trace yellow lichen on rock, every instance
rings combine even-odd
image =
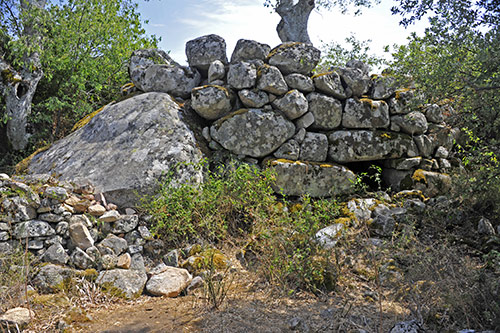
[[[417,182],[422,182],[426,184],[427,184],[427,180],[425,175],[425,171],[422,169],[417,169],[412,176],[412,179]]]
[[[290,42],[288,43],[281,44],[270,51],[266,59],[268,60],[273,56],[280,50],[292,47],[297,45],[304,44],[300,42]]]
[[[28,168],[29,165],[34,156],[38,155],[37,154],[47,150],[50,148],[51,144],[48,144],[38,149],[30,155],[21,161],[15,166],[15,170],[16,174],[21,174],[25,173]]]
[[[327,71],[329,72],[319,73],[314,75],[310,78],[312,79],[323,76],[328,75],[336,72],[334,71]]]
[[[73,132],[81,128],[91,121],[91,119],[99,113],[106,107],[116,102],[114,101],[112,101],[112,102],[108,104],[89,114],[77,122],[73,127],[71,131],[72,132]]]
[[[395,94],[395,98],[398,99],[400,99],[402,93],[403,93],[407,92],[411,90],[410,88],[404,88],[396,90]]]
[[[375,104],[373,100],[368,98],[361,98],[360,101],[364,104],[369,104],[371,108],[371,110],[376,110],[378,108],[378,104]]]

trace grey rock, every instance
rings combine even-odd
[[[300,147],[300,160],[307,161],[318,162],[322,162],[326,160],[328,153],[328,139],[326,135],[321,133],[317,133],[307,132],[307,133]]]
[[[298,118],[304,114],[308,111],[308,102],[304,95],[300,92],[298,90],[294,89],[285,94],[284,96],[275,100],[272,104],[274,107],[282,112],[291,120]]]
[[[254,64],[247,62],[242,61],[230,65],[227,76],[227,83],[233,88],[238,90],[245,89],[253,88],[255,86],[257,77],[257,70]]]
[[[0,242],[0,254],[6,254],[6,255],[10,254],[14,251],[14,247],[8,242]]]
[[[487,236],[495,235],[495,230],[492,224],[487,218],[481,217],[481,219],[479,221],[477,230],[480,235],[489,235]]]
[[[341,125],[342,117],[342,103],[338,100],[332,97],[317,93],[314,92],[307,95],[309,110],[314,116],[315,122],[314,120],[313,128],[324,130],[331,130],[336,128]]]
[[[35,220],[28,221],[16,224],[13,231],[12,236],[17,239],[21,239],[30,237],[37,237],[50,236],[55,235],[55,231],[47,222]]]
[[[270,162],[270,166],[276,173],[275,192],[285,194],[283,195],[298,196],[308,193],[311,197],[324,197],[333,196],[339,194],[346,194],[352,192],[352,183],[356,177],[353,172],[342,166],[331,164],[320,164],[297,162],[290,162],[282,160],[274,160]]]
[[[424,157],[429,157],[433,156],[434,152],[437,143],[432,139],[432,136],[429,136],[424,134],[424,135],[415,136],[414,139],[420,155]]]
[[[399,89],[395,91],[395,96],[389,99],[389,110],[391,115],[396,114],[404,114],[408,113],[412,111],[411,107],[413,106],[412,101],[414,98],[414,91],[410,89]]]
[[[297,73],[294,73],[287,75],[284,77],[285,81],[290,88],[292,89],[296,89],[304,93],[306,93],[313,92],[315,88],[313,80],[309,77],[305,75]]]
[[[125,237],[124,237],[128,244],[143,245],[145,244],[146,240],[143,239],[139,231],[135,230],[126,234]]]
[[[224,64],[219,60],[214,60],[210,65],[208,72],[208,83],[212,83],[217,80],[224,80],[225,75],[226,73]]]
[[[44,197],[57,200],[57,201],[62,202],[68,199],[69,195],[65,188],[59,187],[48,187],[44,190],[43,195]]]
[[[365,73],[364,73],[362,69],[356,68],[352,68],[346,67],[348,68],[341,68],[337,69],[337,70],[343,81],[345,83],[352,93],[352,96],[360,97],[368,92],[370,87],[371,83],[370,77]]]
[[[191,103],[192,108],[202,117],[209,120],[216,120],[229,113],[232,108],[232,97],[229,91],[223,87],[215,85],[208,86],[205,86],[194,88],[191,93],[192,98]]]
[[[382,215],[378,215],[374,218],[373,219],[371,225],[370,223],[370,228],[374,230],[376,234],[380,235],[381,236],[391,236],[395,229],[396,223],[396,222],[392,216]]]
[[[439,105],[435,104],[427,105],[424,111],[426,117],[429,122],[436,123],[441,123],[444,121],[444,117],[443,110]]]
[[[10,239],[10,234],[6,231],[0,231],[0,242],[2,242],[6,241]]]
[[[302,143],[305,138],[305,136],[307,132],[304,128],[298,128],[297,131],[293,137],[293,139],[299,143],[299,144]]]
[[[300,155],[300,146],[298,142],[292,139],[290,139],[282,145],[275,151],[273,155],[277,158],[279,159],[298,160]]]
[[[141,245],[129,245],[128,250],[126,251],[132,255],[143,252],[143,246]]]
[[[146,92],[159,92],[168,93],[176,97],[188,98],[192,89],[200,83],[201,79],[200,73],[195,69],[183,66],[174,66],[155,64],[147,67],[144,77],[144,81],[142,84],[143,88],[142,90]]]
[[[417,321],[413,320],[409,321],[396,323],[391,329],[389,333],[424,333],[425,331],[420,325]]]
[[[59,174],[62,180],[69,179],[76,182],[90,181],[96,188],[96,192],[103,193],[109,202],[113,202],[120,207],[133,207],[138,201],[138,195],[152,193],[157,187],[159,178],[175,166],[177,171],[172,184],[199,182],[202,178],[201,170],[192,166],[201,160],[202,154],[198,147],[193,133],[181,119],[181,112],[178,106],[167,93],[146,93],[128,99],[107,108],[95,116],[87,125],[54,144],[46,151],[37,155],[32,159],[28,170],[33,173],[52,172]],[[112,166],[107,162],[113,161]]]
[[[112,250],[114,254],[118,256],[126,250],[128,246],[127,242],[124,238],[118,237],[117,236],[113,234],[109,234],[105,239],[100,242],[99,246],[104,247],[106,247]]]
[[[316,67],[320,60],[321,52],[310,44],[295,42],[290,42],[288,43],[283,43],[271,50],[268,56],[268,62],[270,65],[278,67],[283,74],[297,73],[307,75]]]
[[[259,90],[249,90],[245,89],[240,91],[239,90],[238,95],[241,101],[246,107],[253,108],[260,108],[266,104],[269,103],[269,98],[267,93],[263,91]]]
[[[141,238],[145,239],[146,240],[151,240],[153,237],[149,230],[146,226],[139,226],[138,229],[137,229],[140,234]]]
[[[390,122],[388,106],[385,101],[376,101],[369,99],[357,99],[351,98],[346,101],[346,103],[342,120],[342,126],[348,128],[367,128],[365,129],[373,128],[385,128],[389,127]]]
[[[410,170],[414,168],[419,166],[422,160],[422,157],[414,157],[412,158],[405,158],[395,159],[385,160],[383,165],[387,168],[391,168],[399,170]]]
[[[284,79],[282,74],[277,67],[266,65],[262,65],[264,66],[259,67],[258,71],[257,88],[276,95],[282,95],[289,91],[288,87]]]
[[[164,250],[165,245],[163,241],[159,239],[155,239],[153,240],[147,241],[144,246],[145,253],[149,255],[150,257],[155,258],[159,258],[162,254]]]
[[[329,96],[335,97],[335,98],[344,100],[351,96],[351,90],[345,90],[343,86],[341,81],[340,76],[336,71],[332,71],[324,73],[313,76],[314,85],[318,91],[323,93]]]
[[[113,225],[112,233],[116,234],[127,233],[133,230],[138,226],[139,220],[137,215],[122,215]]]
[[[64,265],[69,261],[69,256],[65,251],[65,250],[61,244],[57,243],[50,246],[41,257],[42,261],[51,263],[55,264]]]
[[[37,208],[39,207],[41,202],[39,197],[37,193],[29,186],[23,183],[14,181],[10,183],[10,187],[14,190],[20,192],[22,192],[26,198],[30,207]]]
[[[352,59],[346,62],[346,67],[348,68],[352,68],[359,69],[364,75],[368,75],[370,71],[370,67],[367,64],[360,60],[354,59]]]
[[[10,225],[7,223],[0,222],[0,231],[10,231],[11,229]]]
[[[72,253],[70,259],[71,264],[76,267],[80,269],[85,269],[83,270],[93,267],[95,264],[93,258],[88,255],[88,254],[78,247],[76,247],[74,251]]]
[[[146,285],[147,292],[153,295],[158,296],[175,297],[179,295],[186,287],[188,287],[192,279],[191,275],[186,269],[166,266],[164,271],[159,274],[151,276]]]
[[[436,172],[422,170],[420,169],[415,171],[412,177],[414,181],[414,189],[422,191],[423,195],[427,197],[434,197],[438,195],[445,194],[451,189],[451,178],[449,175]]]
[[[342,233],[346,226],[340,223],[335,224],[331,225],[320,230],[315,234],[315,238],[318,244],[320,244],[323,248],[330,249],[334,248],[339,239]]]
[[[142,257],[141,253],[136,253],[131,256],[131,264],[130,269],[133,270],[144,272],[145,272],[145,265],[143,255]]]
[[[439,158],[447,158],[449,154],[449,152],[445,147],[441,146],[439,146],[436,150],[434,157]]]
[[[373,79],[372,84],[371,98],[377,100],[383,99],[387,99],[393,95],[396,91],[395,86],[396,81],[394,77],[388,76],[378,76]]]
[[[31,220],[37,218],[37,212],[35,208],[31,207],[29,202],[26,198],[17,196],[15,197],[10,197],[3,200],[1,203],[1,205],[6,213],[7,211],[7,217],[11,217],[10,222],[14,223]],[[2,217],[4,218],[0,217],[1,220],[5,220],[6,215]]]
[[[141,295],[147,280],[147,275],[143,272],[137,270],[133,270],[113,269],[114,270],[104,271],[100,272],[97,281],[98,285],[108,285],[112,286],[114,290],[119,292],[124,298],[131,299],[137,298]]]
[[[259,60],[265,60],[271,49],[270,45],[260,43],[252,40],[240,39],[237,43],[231,57],[231,64],[239,61],[254,60],[258,59]]]
[[[315,121],[314,114],[311,112],[307,112],[299,118],[294,121],[296,128],[307,128],[311,126],[314,122]]]
[[[439,165],[439,169],[443,170],[447,170],[451,168],[451,164],[449,160],[443,158],[439,158],[438,161]]]
[[[210,65],[213,61],[218,60],[224,64],[228,63],[226,52],[226,44],[223,38],[212,33],[211,35],[207,35],[191,40],[186,43],[186,54],[189,65],[198,69],[198,70],[206,75]]]
[[[226,149],[236,154],[247,155],[258,158],[268,155],[275,150],[294,135],[295,131],[295,127],[293,123],[282,116],[274,112],[265,112],[260,109],[249,109],[247,110],[240,110],[233,113],[226,119],[222,119],[216,122],[211,126],[210,133],[211,137]]]
[[[55,223],[59,222],[63,220],[63,217],[60,215],[55,214],[51,213],[46,213],[38,216],[39,219],[43,221],[54,223]]]
[[[44,239],[33,239],[28,241],[28,249],[31,250],[40,250],[44,249]],[[40,253],[39,254],[43,253],[43,251]]]
[[[117,221],[121,216],[119,212],[115,210],[110,210],[103,213],[103,214],[99,216],[98,221],[102,223],[111,223]]]
[[[422,134],[426,132],[428,127],[428,123],[425,115],[418,111],[414,111],[409,113],[402,116],[391,116],[391,122],[397,125],[402,131],[411,135],[418,135]]]
[[[168,266],[177,267],[179,266],[179,251],[177,250],[172,250],[163,256],[163,263]]]
[[[94,246],[93,246],[86,249],[85,252],[92,260],[93,262],[97,263],[101,262],[101,253],[100,253],[98,248]]]
[[[202,286],[204,282],[203,278],[200,276],[195,276],[191,281],[189,285],[186,289],[188,293]]]
[[[33,281],[34,286],[42,293],[49,293],[57,291],[61,286],[64,280],[71,279],[75,275],[75,271],[72,269],[52,264],[48,264],[41,267],[39,271],[35,277]]]
[[[360,130],[358,131],[335,131],[330,133],[328,138],[330,146],[328,156],[334,161],[342,163],[360,161],[364,161],[388,159],[399,158],[404,156],[413,157],[417,156],[417,149],[415,144],[409,135],[397,133],[378,131],[368,131]]]
[[[133,52],[130,59],[129,70],[130,77],[135,86],[141,90],[145,92],[145,88],[143,85],[147,68],[152,65],[157,64],[163,64],[171,66],[178,66],[180,65],[171,59],[171,58],[165,51],[157,49],[141,49]]]

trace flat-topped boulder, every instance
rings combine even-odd
[[[307,75],[313,70],[320,61],[321,51],[309,44],[297,42],[287,42],[280,45],[271,50],[267,58],[269,64],[278,67],[283,74],[297,73]]]
[[[108,200],[122,207],[134,206],[138,201],[138,195],[150,193],[157,188],[158,180],[165,174],[175,168],[174,183],[197,182],[202,179],[201,172],[188,164],[200,162],[203,153],[199,150],[193,133],[182,119],[179,105],[166,93],[145,93],[107,107],[91,119],[88,124],[52,145],[49,149],[35,156],[28,167],[28,172],[55,174],[59,175],[61,180],[68,180],[85,183],[90,181],[96,188],[96,193],[103,192]]]
[[[210,34],[191,40],[186,43],[186,49],[185,49],[188,62],[190,66],[198,69],[204,75],[208,74],[208,70],[212,62],[219,59],[224,64],[228,63],[226,52],[226,41],[221,37],[214,34]]]

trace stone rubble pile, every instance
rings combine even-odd
[[[139,50],[133,54],[130,66],[131,78],[135,86],[146,92],[161,91],[183,99],[191,97],[187,104],[200,116],[206,120],[207,125],[203,130],[203,135],[212,151],[225,150],[250,163],[270,165],[277,173],[277,190],[286,195],[300,195],[306,193],[317,197],[349,192],[355,175],[344,164],[372,161],[382,165],[384,181],[396,191],[417,187],[430,197],[446,191],[449,187],[449,177],[444,173],[452,166],[448,158],[458,131],[447,126],[444,120],[448,110],[446,106],[432,105],[418,106],[414,89],[396,89],[392,76],[369,76],[369,68],[360,61],[349,61],[344,68],[335,68],[328,72],[313,75],[312,71],[320,60],[320,51],[308,44],[294,42],[284,43],[272,49],[267,45],[249,40],[240,40],[228,62],[225,41],[217,35],[208,35],[190,41],[185,45],[189,67],[180,66],[160,50]],[[179,80],[177,73],[184,75]]]
[[[5,174],[0,174],[0,254],[8,254],[14,251],[27,249],[42,262],[32,281],[37,290],[44,293],[56,292],[62,288],[67,279],[95,274],[97,283],[109,290],[123,297],[132,298],[139,296],[145,291],[150,295],[174,297],[190,286],[193,279],[192,274],[204,274],[198,270],[205,254],[199,245],[181,250],[173,250],[167,253],[163,242],[152,237],[147,225],[148,217],[140,218],[133,209],[126,208],[124,214],[120,214],[116,205],[106,202],[106,198],[101,194],[94,194],[94,187],[90,185],[75,185],[68,182],[60,182],[48,175],[15,176],[11,178]],[[215,256],[221,265],[229,267],[231,262],[223,255],[218,252]],[[200,285],[199,276],[195,286]]]

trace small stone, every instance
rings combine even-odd
[[[93,267],[95,264],[94,260],[85,252],[77,246],[71,255],[70,260],[72,264],[76,267],[80,269],[87,269]]]
[[[275,151],[273,155],[277,158],[282,159],[294,160],[298,160],[299,159],[300,151],[300,145],[295,140],[291,139],[286,142],[282,145]]]
[[[238,95],[241,101],[246,107],[255,108],[259,108],[269,103],[269,98],[267,93],[263,91],[259,90],[253,90],[243,89],[238,92]]]
[[[344,224],[338,223],[331,225],[320,230],[315,234],[315,239],[319,245],[326,249],[330,249],[334,248],[339,239],[342,234],[342,232],[345,228]]]
[[[64,202],[69,197],[68,193],[65,188],[59,187],[47,187],[44,192],[44,196],[47,198],[55,199],[59,201],[60,202]]]
[[[163,261],[165,265],[174,267],[178,267],[179,265],[179,254],[178,250],[171,250],[173,251],[169,251],[166,255],[163,256]]]
[[[284,77],[285,80],[289,87],[293,89],[296,89],[304,93],[314,92],[314,85],[313,80],[309,77],[302,74],[297,73],[293,73]]]
[[[482,217],[479,222],[478,224],[478,228],[477,229],[479,234],[484,235],[489,235],[487,236],[495,235],[495,230],[491,222],[486,218]]]
[[[50,246],[41,257],[42,261],[51,263],[55,264],[64,265],[69,261],[69,256],[65,251],[62,245],[57,243]]]
[[[191,92],[191,105],[198,115],[209,120],[215,120],[220,118],[232,110],[232,100],[231,95],[227,89],[223,87],[215,85],[211,85],[209,86],[205,86],[194,88]]]
[[[115,210],[111,210],[106,212],[99,217],[99,221],[101,222],[108,223],[117,221],[121,216],[120,216],[119,212]]]
[[[309,108],[309,112],[313,113],[314,119],[313,128],[324,130],[330,130],[336,128],[341,125],[342,117],[343,107],[341,102],[335,98],[331,97],[321,94],[313,92],[307,95],[307,97]]]
[[[100,204],[97,204],[89,206],[87,210],[90,215],[95,216],[101,216],[106,213],[106,209]],[[74,208],[78,211],[79,209],[76,207]]]
[[[60,215],[50,213],[46,213],[44,214],[40,214],[38,218],[43,221],[54,223],[59,222],[63,220],[63,217]]]
[[[208,72],[208,80],[210,84],[214,81],[219,80],[223,80],[225,76],[225,68],[223,63],[219,60],[214,60],[210,65]]]
[[[125,215],[135,215],[136,213],[136,211],[134,209],[130,208],[125,208]]]
[[[100,272],[96,282],[100,285],[112,285],[116,291],[120,291],[120,295],[128,299],[138,298],[141,295],[147,280],[147,275],[143,272],[134,270],[112,269],[114,270],[104,271]]]
[[[124,253],[118,257],[118,261],[117,262],[116,267],[124,269],[129,269],[131,264],[131,257],[129,253]]]
[[[271,104],[276,108],[282,112],[291,120],[298,118],[304,114],[308,111],[308,102],[304,95],[300,92],[298,90],[294,89],[285,94],[282,98],[277,99]]]
[[[449,156],[449,152],[445,147],[441,146],[439,146],[436,150],[434,157],[439,158],[444,158],[444,159],[448,157]]]
[[[193,278],[189,285],[186,289],[188,293],[189,293],[194,290],[202,286],[204,282],[203,278],[201,276],[197,276]]]
[[[89,231],[86,225],[80,222],[76,223],[70,223],[69,228],[69,233],[71,241],[78,247],[84,250],[94,245],[94,240]]]
[[[128,245],[126,240],[122,238],[118,237],[113,234],[109,234],[99,245],[98,248],[102,247],[106,247],[112,250],[115,255],[119,255],[125,251],[127,249]]]
[[[235,89],[246,89],[253,88],[255,85],[257,77],[257,70],[254,65],[248,62],[241,61],[243,62],[234,63],[229,66],[229,70],[227,76],[227,81],[230,86]]]
[[[273,66],[264,65],[259,68],[260,75],[258,77],[257,88],[276,95],[282,95],[289,91],[288,87],[281,73],[277,68]]]
[[[146,285],[146,290],[153,295],[158,296],[175,297],[179,295],[190,283],[192,279],[191,274],[185,269],[167,266],[166,265],[166,269],[161,273],[157,275],[153,275],[149,280]]]
[[[136,254],[137,253],[142,253],[143,251],[143,246],[141,245],[130,245],[128,248],[128,252],[132,255]]]
[[[118,220],[114,222],[112,232],[116,234],[127,233],[132,231],[137,227],[138,223],[138,216],[136,215],[125,215],[120,217]]]
[[[343,100],[351,96],[351,92],[344,90],[339,74],[334,71],[324,73],[313,76],[314,85],[318,91],[335,98]]]
[[[314,116],[312,112],[308,112],[304,114],[304,115],[297,119],[295,121],[296,128],[307,128],[311,126],[315,121],[315,120]]]
[[[326,160],[328,153],[328,139],[326,135],[322,133],[317,133],[307,132],[307,133],[300,147],[300,160],[307,161],[318,162],[322,162]]]
[[[140,234],[140,235],[143,239],[150,240],[152,239],[152,235],[149,230],[146,226],[139,226],[137,229]]]
[[[4,328],[7,332],[19,332],[23,330],[35,316],[34,312],[28,309],[19,307],[17,308],[10,309],[3,313],[0,317],[0,327],[3,332]]]

